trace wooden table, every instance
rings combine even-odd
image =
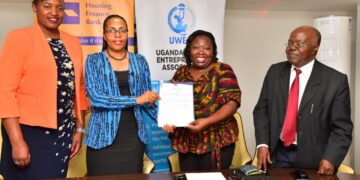
[[[175,174],[180,174],[178,173],[152,173],[150,174],[127,174],[123,175],[103,176],[86,177],[76,178],[67,178],[66,180],[105,180],[103,179],[110,180],[173,180]],[[360,175],[352,174],[337,173],[336,175],[330,176],[324,176],[318,175],[316,170],[305,169],[301,169],[303,170],[308,174],[311,179],[312,180],[360,180]],[[273,169],[269,169],[269,175],[273,177],[277,180],[292,180],[291,172],[296,169],[292,168],[271,168]],[[228,179],[229,174],[227,170],[221,170],[222,174]],[[59,180],[64,180],[66,179],[56,179]]]
[[[336,175],[330,176],[324,176],[317,174],[317,170],[305,169],[301,169],[303,170],[307,173],[311,180],[355,180],[360,180],[360,175],[352,174],[347,174],[338,172]],[[277,180],[290,180],[295,179],[291,176],[291,172],[295,170],[294,168],[277,168],[273,169],[270,169],[269,171],[269,175],[272,176]]]

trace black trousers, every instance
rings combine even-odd
[[[208,153],[198,155],[193,153],[180,153],[179,151],[179,157],[180,167],[181,171],[198,171],[215,170],[217,169],[216,165],[217,163],[215,155],[213,158],[211,156],[212,152],[206,152]],[[231,166],[232,159],[234,152],[235,147],[235,143],[228,146],[221,148],[221,169],[227,169]]]
[[[294,167],[297,160],[297,146],[293,144],[288,147],[285,147],[282,141],[280,139],[275,150],[273,154],[273,165],[272,163],[271,167]]]

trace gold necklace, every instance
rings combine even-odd
[[[108,50],[106,51],[109,56],[113,59],[119,61],[120,61],[124,60],[127,56],[127,52],[125,52],[125,55],[121,58],[116,58],[110,54]]]

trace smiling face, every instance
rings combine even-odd
[[[55,32],[58,32],[58,28],[62,22],[64,17],[64,1],[62,0],[39,0],[32,4],[32,8],[33,10],[36,14],[38,23],[43,32],[47,35],[51,34]]]
[[[104,40],[107,42],[108,48],[110,51],[119,52],[124,51],[127,43],[128,37],[127,27],[126,23],[123,19],[115,17],[108,20],[105,26],[104,36]]]
[[[296,29],[291,33],[288,41],[288,45],[286,49],[286,53],[288,61],[295,66],[299,68],[300,68],[308,63],[312,60],[316,58],[315,57],[319,48],[318,40],[318,36],[315,29],[311,27],[301,27]]]
[[[190,46],[190,58],[192,62],[192,66],[197,69],[204,69],[208,67],[212,63],[213,55],[213,48],[212,43],[209,37],[202,35],[198,36],[192,41],[192,42]]]

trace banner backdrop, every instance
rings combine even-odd
[[[143,113],[144,119],[146,126],[147,135],[150,142],[149,144],[145,146],[145,151],[150,160],[155,164],[154,168],[152,172],[163,172],[168,171],[171,169],[170,168],[167,157],[171,154],[176,152],[171,147],[171,142],[169,138],[168,137],[168,133],[163,131],[162,128],[158,127],[157,122],[156,122],[152,119],[145,113]],[[152,83],[152,90],[158,93],[159,95],[159,91],[160,81],[158,80],[153,80]]]
[[[103,22],[106,17],[113,14],[117,14],[124,17],[127,21],[129,33],[128,31],[129,40],[128,38],[129,51],[134,51],[134,0],[120,0],[122,1],[114,0],[65,0],[65,15],[63,23],[60,28],[65,31],[73,35],[78,37],[81,43],[83,50],[84,60],[88,54],[89,54],[101,51],[103,38]]]
[[[176,70],[180,65],[185,64],[185,59],[183,56],[183,50],[185,47],[188,36],[194,31],[199,29],[211,32],[215,37],[218,49],[218,57],[221,61],[223,57],[223,33],[225,4],[225,0],[166,0],[135,0],[137,36],[137,44],[138,52],[146,57],[150,67],[151,76],[153,80],[152,84],[153,90],[157,91],[159,86],[158,80],[170,80]],[[168,134],[162,131],[153,120],[145,118],[150,141],[145,150],[149,158],[154,162],[155,166],[153,172],[169,171],[168,156],[174,152],[171,147],[171,141],[167,138]]]
[[[65,31],[79,38],[82,46],[84,59],[85,60],[88,54],[89,54],[101,51],[103,38],[103,22],[106,17],[113,14],[117,14],[124,17],[128,23],[128,47],[129,51],[134,51],[134,0],[120,0],[122,1],[114,0],[65,0],[65,15],[63,23],[60,28]],[[67,177],[80,177],[86,175],[86,162],[85,158],[86,152],[86,147],[84,143],[78,155],[71,159]],[[86,122],[88,122],[90,113],[86,118]]]
[[[211,32],[215,37],[218,49],[218,57],[221,61],[223,58],[223,44],[224,20],[225,4],[226,0],[182,0],[135,0],[138,52],[146,57],[149,63],[152,79],[157,80],[167,80],[171,79],[175,71],[181,64],[185,64],[185,60],[182,53],[186,43],[187,37],[194,31],[199,29]]]

